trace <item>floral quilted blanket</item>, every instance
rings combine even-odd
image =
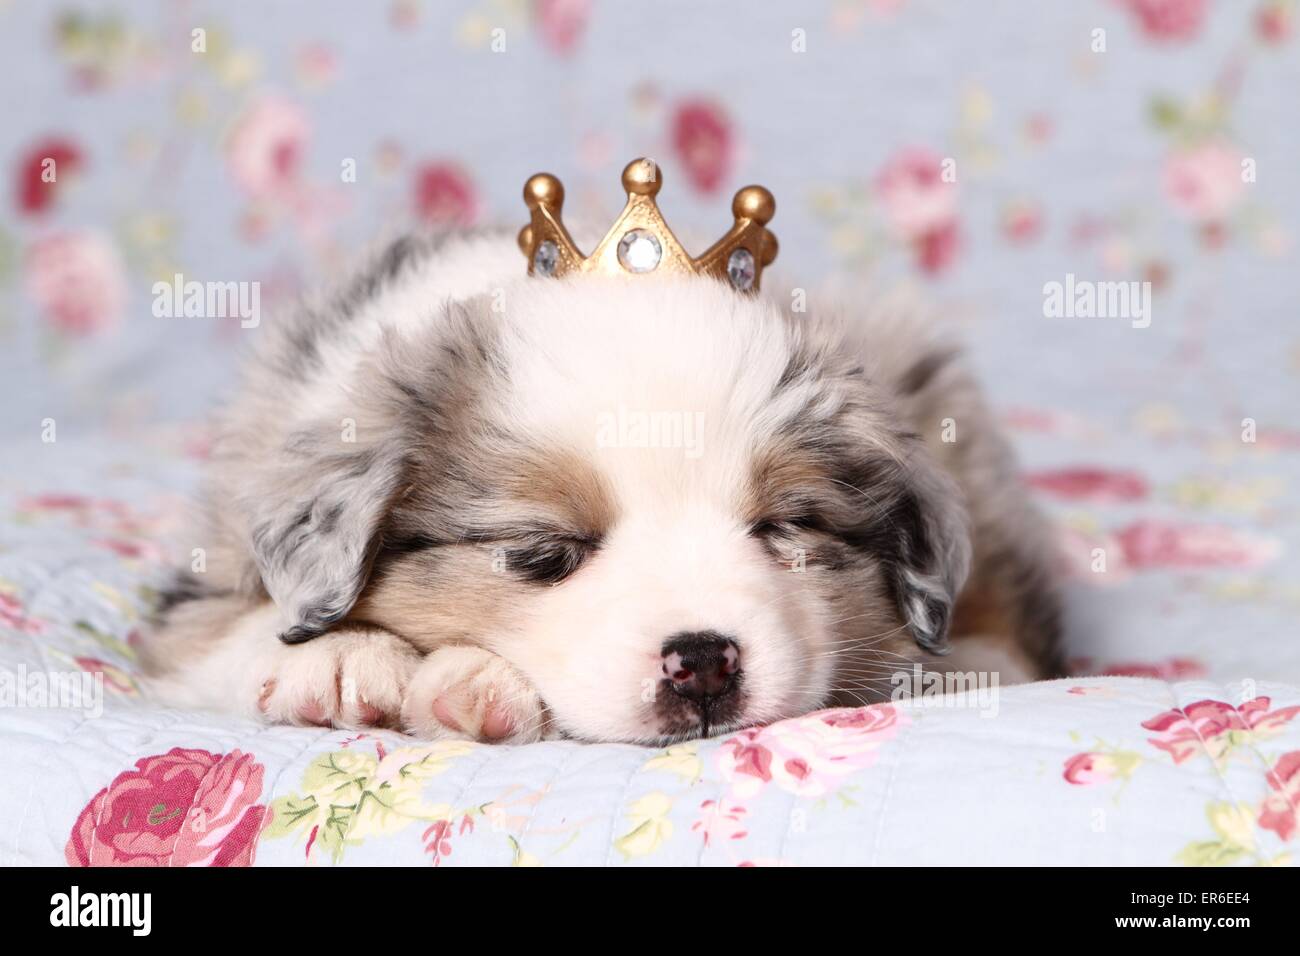
[[[555,742],[512,748],[325,730],[260,726],[227,716],[169,710],[151,702],[136,672],[134,644],[164,570],[204,446],[202,433],[186,430],[8,445],[0,472],[0,747],[8,769],[0,778],[0,864],[216,866],[261,865],[770,865],[935,863],[1289,865],[1300,856],[1300,690],[1290,629],[1273,620],[1296,600],[1286,589],[1286,523],[1192,519],[1223,492],[1168,473],[1057,465],[1045,418],[1030,418],[1030,480],[1061,519],[1063,555],[1074,560],[1070,618],[1078,678],[828,711],[724,737],[661,749]],[[1160,468],[1181,467],[1175,443]],[[1110,559],[1104,574],[1092,562],[1098,548]]]

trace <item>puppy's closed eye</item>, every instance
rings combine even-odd
[[[764,518],[751,524],[748,532],[751,536],[763,539],[782,536],[790,537],[801,531],[828,531],[826,524],[820,517],[812,514],[797,514],[788,516]]]
[[[468,545],[478,546],[490,549],[495,561],[497,556],[504,559],[504,569],[518,575],[528,582],[549,585],[558,584],[576,572],[600,544],[599,538],[548,531],[493,531],[466,532],[455,539],[439,539],[420,534],[396,536],[385,542],[385,549],[390,555]]]
[[[590,538],[544,535],[529,535],[505,546],[506,567],[532,583],[551,585],[559,584],[578,570],[599,545],[598,540]]]
[[[806,562],[812,553],[808,547],[809,532],[819,532],[830,533],[826,523],[816,515],[804,513],[797,513],[780,517],[774,516],[758,520],[750,525],[747,533],[759,542],[766,552],[784,566],[801,559]]]

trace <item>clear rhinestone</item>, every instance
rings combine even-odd
[[[643,229],[634,229],[625,234],[621,239],[618,246],[618,259],[624,268],[633,273],[645,273],[654,270],[661,260],[662,250],[659,240],[653,233]]]
[[[729,257],[727,268],[728,276],[734,288],[741,291],[747,291],[752,287],[755,279],[755,263],[753,255],[746,249],[742,247],[734,250]]]
[[[558,250],[556,244],[550,240],[545,240],[536,249],[533,259],[533,268],[534,274],[546,277],[554,275],[558,262]]]

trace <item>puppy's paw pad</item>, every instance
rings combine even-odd
[[[448,647],[437,650],[427,658],[412,679],[402,710],[403,724],[409,732],[422,737],[465,737],[486,742],[524,743],[541,739],[545,721],[545,712],[539,696],[516,669],[498,656],[479,648]]]

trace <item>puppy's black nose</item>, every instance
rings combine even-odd
[[[734,690],[736,676],[740,670],[740,652],[734,641],[714,631],[677,633],[663,644],[663,673],[670,680],[675,691],[697,703],[705,704]]]

